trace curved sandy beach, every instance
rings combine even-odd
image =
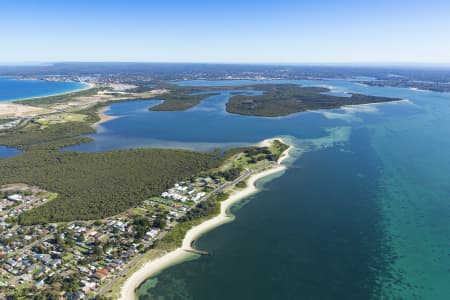
[[[103,123],[117,118],[116,116],[107,115],[105,112],[109,110],[109,106],[105,106],[105,107],[100,108],[97,113],[100,118],[101,119],[93,124],[92,123],[92,127],[94,127]]]
[[[96,86],[96,84],[87,82],[78,82],[83,84],[87,85],[86,86],[82,88],[68,91],[59,93],[46,95],[40,96],[29,97],[17,99],[14,99],[10,100],[4,102],[7,102],[14,103],[26,100],[30,100],[48,97],[58,96],[65,95],[77,92],[83,91],[97,87]]]
[[[86,87],[81,89],[60,93],[44,96],[40,96],[24,98],[7,100],[0,102],[0,116],[7,117],[19,118],[36,116],[55,111],[52,109],[44,108],[35,106],[31,106],[26,104],[22,104],[21,101],[30,100],[48,97],[58,96],[68,94],[85,90],[95,87],[95,84],[82,82],[87,85]]]
[[[159,258],[143,264],[141,268],[130,276],[125,282],[121,288],[119,300],[136,300],[136,295],[135,291],[143,281],[160,271],[184,260],[193,254],[184,250],[192,250],[192,243],[203,234],[225,223],[229,222],[234,219],[228,213],[228,209],[235,203],[257,192],[258,190],[255,185],[258,180],[265,177],[285,170],[287,166],[280,164],[289,157],[289,151],[293,148],[290,146],[283,154],[279,160],[277,166],[252,175],[247,180],[247,187],[241,190],[232,193],[227,200],[221,202],[220,214],[190,229],[186,234],[183,240],[181,247]],[[259,143],[259,146],[268,146],[273,139],[269,139]],[[279,137],[275,139],[283,141]]]

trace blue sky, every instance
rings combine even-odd
[[[147,1],[81,0],[72,1],[28,0],[0,0],[0,62],[67,61],[235,62],[296,63],[355,63],[424,62],[429,63],[450,62],[450,1],[438,0],[398,0],[356,1],[350,0],[280,1],[237,1],[233,0],[221,1],[184,0]]]

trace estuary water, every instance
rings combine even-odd
[[[39,80],[18,80],[14,78],[0,77],[0,102],[7,101],[29,98],[47,96],[63,93],[71,92],[85,88],[86,84],[78,82],[54,82]]]
[[[408,100],[397,103],[370,105],[318,112],[301,113],[283,118],[271,119],[224,115],[223,111],[207,119],[199,119],[207,131],[217,122],[230,131],[229,135],[212,135],[202,141],[239,142],[250,142],[277,135],[285,136],[296,148],[288,170],[280,177],[259,182],[262,191],[231,209],[236,216],[235,221],[211,231],[196,242],[196,247],[213,253],[172,267],[143,283],[137,292],[139,299],[413,299],[447,299],[450,294],[450,163],[450,94],[416,91],[406,89],[363,86],[351,81],[332,80],[320,82],[305,82],[309,85],[325,85],[333,88],[333,93],[357,92],[373,95],[397,97]],[[208,98],[197,110],[212,103],[225,104],[222,96]],[[234,119],[244,123],[234,127],[224,122],[220,117]],[[184,123],[183,134],[187,134],[194,121]],[[167,123],[160,123],[159,127],[165,134]],[[190,142],[198,142],[201,138],[185,138]],[[179,114],[191,115],[196,109]],[[218,84],[203,81],[198,84]]]
[[[450,94],[395,88],[365,86],[350,80],[282,81],[311,86],[327,86],[344,100],[352,92],[405,99],[394,103],[356,106],[339,109],[300,113],[278,118],[267,118],[233,115],[225,112],[225,104],[232,93],[259,93],[239,90],[240,85],[266,83],[262,81],[182,81],[182,85],[211,85],[233,86],[233,90],[224,90],[185,112],[154,112],[147,109],[159,101],[139,101],[113,104],[107,113],[117,118],[98,126],[92,142],[64,149],[72,151],[100,151],[137,147],[173,147],[205,151],[254,143],[270,137],[281,136],[295,147],[286,173],[259,181],[261,192],[232,207],[236,220],[211,231],[196,241],[196,246],[213,254],[178,264],[145,281],[137,291],[139,299],[400,299],[447,299],[450,294],[450,179]]]
[[[17,148],[8,147],[1,145],[0,146],[0,159],[16,155],[20,153],[20,150],[16,149]]]

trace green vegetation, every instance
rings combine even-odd
[[[169,93],[158,96],[152,98],[155,99],[162,99],[165,101],[155,106],[151,107],[150,110],[155,111],[181,111],[186,110],[195,106],[203,100],[208,97],[215,94],[214,93],[202,94],[191,94],[179,89],[172,89]]]
[[[220,211],[220,202],[228,198],[228,195],[222,193],[211,197],[205,201],[203,201],[197,204],[182,217],[177,221],[182,222],[188,222],[200,218],[218,214]]]
[[[65,94],[51,96],[35,98],[36,99],[20,100],[15,102],[25,105],[35,106],[42,107],[48,107],[55,104],[68,102],[78,97],[87,97],[97,95],[98,92],[107,89],[106,87],[99,87],[95,88],[92,88]]]
[[[176,182],[217,166],[220,162],[211,154],[177,150],[139,149],[137,150],[115,151],[99,153],[62,152],[51,150],[37,150],[27,151],[17,156],[0,160],[0,167],[2,174],[0,181],[0,185],[19,182],[38,186],[43,189],[58,193],[58,198],[35,209],[20,215],[20,222],[24,224],[45,223],[49,222],[94,219],[98,219],[117,214],[140,203],[149,197],[158,195]]]
[[[287,144],[285,144],[279,140],[277,139],[275,139],[269,148],[270,152],[276,157],[274,157],[275,159],[273,160],[277,161],[280,157],[289,147]]]
[[[230,149],[223,153],[223,160],[225,160],[229,159],[238,154],[246,152],[251,150],[258,149],[258,147],[252,146],[248,147],[239,147]]]
[[[32,120],[22,127],[0,131],[0,144],[18,148],[22,150],[28,150],[33,147],[41,148],[43,146],[50,148],[61,147],[89,141],[90,139],[86,137],[80,137],[80,135],[85,134],[95,133],[95,131],[91,125],[99,120],[97,111],[101,106],[97,105],[90,108],[78,111],[76,115],[84,121],[70,121],[62,123],[48,124],[42,127],[42,123],[38,121]]]
[[[241,90],[254,90],[263,91],[264,95],[253,96],[234,94],[229,100],[226,106],[228,112],[238,114],[272,117],[288,115],[294,113],[308,110],[329,109],[338,108],[346,105],[350,105],[374,103],[386,102],[400,100],[392,98],[362,95],[363,94],[353,94],[349,97],[341,97],[323,94],[331,90],[321,87],[303,87],[292,84],[263,84],[265,85],[243,86],[238,88]],[[149,109],[159,111],[174,111],[185,110],[194,106],[207,97],[215,94],[220,90],[225,90],[236,89],[236,87],[220,87],[216,86],[202,87],[185,87],[175,86],[164,83],[160,83],[159,87],[168,89],[170,93],[153,97],[151,99],[164,99],[164,102]]]
[[[0,144],[16,147],[25,151],[19,155],[0,160],[1,177],[0,184],[21,183],[38,186],[43,189],[56,193],[55,199],[21,215],[18,221],[22,224],[31,224],[64,221],[99,219],[117,214],[140,203],[144,200],[158,195],[178,181],[215,169],[213,175],[231,181],[239,176],[245,165],[264,159],[274,160],[278,158],[276,151],[264,148],[251,147],[232,149],[220,155],[220,150],[210,153],[199,153],[187,151],[147,149],[116,151],[93,153],[59,152],[61,147],[87,142],[91,139],[80,135],[94,133],[92,124],[99,120],[97,111],[104,103],[70,113],[65,112],[40,116],[37,120],[30,120],[18,128],[0,131]],[[171,99],[166,100],[165,109],[172,105],[178,109],[188,108],[211,94],[191,95],[197,91],[207,92],[205,88],[183,88],[175,88],[169,95]],[[81,94],[98,93],[93,89],[60,96],[55,96],[23,101],[29,104],[42,105],[70,99]],[[207,201],[194,208],[190,217],[209,215],[216,208],[216,203]],[[245,158],[240,165],[232,165],[225,169],[218,167],[233,156],[243,152],[241,156]],[[213,93],[219,87],[207,88]],[[164,223],[157,227],[164,228]]]
[[[203,191],[222,191],[224,178],[228,183],[238,178],[245,166],[257,168],[268,165],[266,161],[253,166],[261,160],[276,160],[288,146],[276,140],[270,147],[249,147],[232,149],[224,153],[219,149],[211,153],[202,153],[178,150],[144,149],[113,151],[96,153],[60,152],[61,147],[87,142],[89,138],[81,135],[95,132],[91,125],[99,120],[97,109],[110,103],[104,102],[85,109],[74,109],[43,114],[33,119],[27,117],[17,128],[0,131],[0,143],[23,150],[22,154],[0,160],[0,185],[22,183],[40,188],[39,193],[49,199],[39,206],[21,213],[18,217],[10,217],[5,221],[13,224],[27,225],[78,220],[97,220],[93,222],[78,222],[84,224],[93,224],[109,230],[96,240],[87,235],[67,232],[67,228],[60,225],[50,238],[44,238],[56,247],[44,245],[40,242],[32,246],[32,252],[51,254],[52,258],[62,258],[62,264],[71,263],[74,271],[76,265],[86,265],[99,260],[99,266],[104,266],[103,256],[111,251],[113,255],[129,250],[145,252],[153,245],[140,240],[154,226],[163,230],[162,238],[154,244],[149,256],[156,256],[163,252],[179,247],[187,231],[220,212],[220,202],[228,198],[228,194],[210,194],[200,202],[186,204],[182,207],[176,203],[152,200],[179,181],[189,180]],[[27,298],[32,293],[43,299],[57,299],[61,291],[74,292],[80,289],[79,273],[62,278],[58,274],[59,268],[52,268],[56,275],[50,274],[45,284],[52,289],[41,289],[39,295],[27,285],[17,286],[16,299]],[[184,110],[197,104],[220,88],[181,88],[170,92],[166,101],[154,110]],[[98,92],[89,90],[62,96],[55,96],[23,101],[34,105],[45,106],[68,101],[83,94],[87,96]],[[107,222],[100,220],[120,213],[119,221],[125,214],[132,226],[118,236],[119,229],[111,226],[101,226]],[[174,209],[181,210],[192,207],[174,223],[166,221],[167,213]],[[75,261],[71,249],[79,251],[84,257]],[[195,91],[202,91],[210,94],[192,95]],[[112,247],[120,237],[120,248]],[[61,249],[66,252],[59,254],[54,249]],[[19,234],[11,239],[21,239]],[[37,240],[42,237],[37,235],[32,238]],[[214,178],[198,178],[199,175]],[[243,182],[237,186],[246,187]],[[163,96],[156,96],[152,99],[157,99]],[[239,159],[239,164],[234,163]]]
[[[170,251],[177,248],[181,246],[183,238],[188,230],[195,226],[216,215],[220,213],[220,202],[226,200],[229,196],[228,194],[223,193],[212,196],[208,200],[198,203],[195,208],[191,209],[185,216],[179,219],[177,225],[171,230],[157,243],[156,248],[157,249]]]
[[[49,125],[56,124],[70,122],[81,122],[85,120],[86,116],[82,114],[74,113],[63,113],[59,114],[54,114],[40,118],[34,121],[39,124],[40,124],[42,130],[43,129]]]
[[[15,120],[16,119],[10,118],[0,118],[0,125],[10,122]]]
[[[238,182],[235,186],[238,188],[245,188],[247,187],[247,183],[245,181],[242,181]]]
[[[266,159],[270,161],[275,161],[277,160],[277,156],[271,152],[269,148],[267,147],[263,147],[259,148],[250,150],[243,152],[245,153],[245,157],[248,158],[246,161],[247,164],[253,164],[257,162],[257,161],[261,161]]]
[[[135,239],[139,239],[143,238],[146,232],[150,229],[152,225],[150,221],[145,218],[141,216],[135,216],[133,222],[133,226],[135,234]]]
[[[91,139],[80,135],[95,132],[91,125],[99,119],[96,111],[104,104],[77,111],[76,115],[79,120],[60,123],[44,124],[32,120],[22,127],[0,132],[0,144],[16,147],[25,151],[20,155],[0,160],[0,167],[4,175],[0,179],[0,185],[11,183],[24,183],[38,186],[46,190],[57,193],[57,198],[20,216],[19,223],[30,224],[63,221],[95,219],[107,217],[121,212],[140,203],[150,197],[158,195],[179,180],[195,176],[199,173],[216,168],[232,156],[240,152],[257,148],[251,147],[232,149],[220,155],[220,149],[210,154],[182,151],[147,149],[143,150],[131,150],[94,153],[59,152],[61,147],[87,142]],[[218,175],[231,179],[238,177],[241,168],[235,168]],[[166,224],[161,224],[161,229]]]
[[[241,148],[241,152],[238,152],[238,156],[231,160],[231,166],[229,170],[237,169],[240,170],[248,168],[251,168],[252,165],[260,161],[264,161],[264,160],[272,162],[278,161],[278,160],[282,154],[289,146],[283,143],[279,140],[275,139],[271,144],[270,147],[257,147]]]
[[[240,176],[242,169],[240,168],[231,168],[224,171],[215,172],[210,176],[214,178],[218,177],[222,177],[226,180],[228,181],[232,181],[236,179]]]
[[[77,137],[82,134],[87,134],[95,132],[93,128],[84,122],[70,122],[62,124],[54,124],[42,129],[41,125],[31,120],[27,125],[22,128],[4,131],[0,133],[0,144],[15,147],[22,150],[27,150],[30,146],[45,143],[60,141],[63,139]]]
[[[265,116],[270,117],[283,116],[298,112],[309,110],[328,109],[338,108],[347,105],[374,103],[395,101],[400,99],[353,94],[351,97],[340,97],[323,94],[325,92],[329,92],[329,89],[318,87],[301,87],[297,85],[287,84],[269,84],[265,85],[260,85],[253,87],[256,90],[261,90],[265,92],[263,95],[253,96],[248,96],[238,95],[231,97],[227,104],[227,112],[245,115]]]

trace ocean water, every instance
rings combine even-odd
[[[345,97],[352,92],[405,99],[395,103],[346,107],[342,109],[300,113],[281,118],[266,118],[232,115],[225,112],[225,104],[231,92],[258,93],[239,90],[239,85],[262,83],[245,81],[183,81],[178,84],[233,86],[233,90],[224,90],[218,95],[210,97],[194,108],[183,112],[152,112],[147,109],[159,101],[142,101],[113,104],[107,113],[118,118],[98,126],[92,142],[64,149],[72,151],[99,151],[137,147],[174,147],[204,151],[254,143],[269,137],[282,136],[294,146],[288,169],[283,175],[257,182],[262,191],[234,206],[235,221],[213,230],[196,241],[196,247],[209,251],[212,255],[204,256],[176,265],[145,281],[137,291],[139,299],[447,299],[450,294],[450,141],[450,94],[415,91],[407,89],[363,86],[350,80],[283,81],[283,82],[314,86],[328,86],[333,94]]]
[[[399,103],[363,106],[291,116],[279,122],[277,129],[271,127],[267,135],[285,135],[296,148],[288,170],[280,177],[260,183],[262,191],[234,207],[235,221],[213,230],[196,241],[196,247],[213,253],[172,267],[145,281],[137,291],[139,299],[447,299],[450,294],[450,158],[450,122],[450,94],[415,91],[397,88],[368,87],[342,80],[323,82],[341,93],[356,92],[374,95],[398,97],[407,100]]]
[[[0,102],[7,101],[29,98],[45,96],[75,91],[86,87],[86,84],[77,82],[52,82],[40,80],[19,80],[12,78],[0,77]]]
[[[352,135],[352,141],[304,154],[292,164],[284,175],[263,185],[263,190],[232,210],[237,220],[209,233],[198,240],[196,247],[209,251],[211,255],[178,265],[145,282],[138,291],[139,299],[368,299],[376,282],[376,275],[385,265],[380,265],[379,269],[370,270],[374,259],[382,256],[380,223],[374,192],[378,175],[377,161],[371,161],[371,150],[367,145],[367,130],[357,130]]]
[[[19,80],[12,78],[0,77],[0,102],[4,102],[28,98],[47,96],[79,90],[85,88],[87,84],[76,82],[53,82],[38,80]],[[0,145],[0,158],[16,155],[21,151]]]

